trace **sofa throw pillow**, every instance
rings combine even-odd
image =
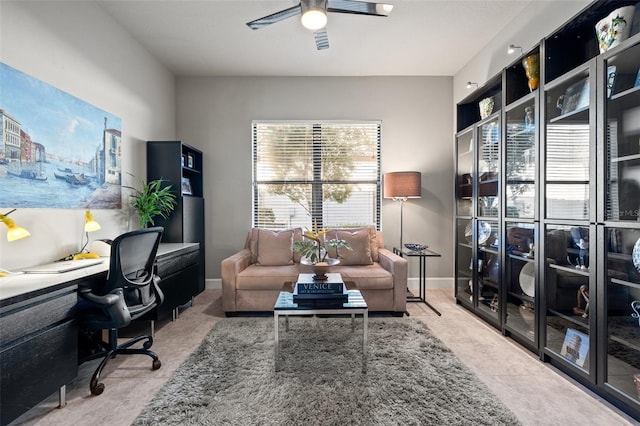
[[[370,232],[368,228],[363,228],[363,229],[353,231],[347,230],[335,231],[335,238],[344,240],[348,243],[352,250],[349,250],[345,248],[339,248],[337,251],[337,255],[341,265],[349,266],[350,265],[369,265],[373,264],[371,253]]]
[[[272,230],[259,229],[257,232],[256,246],[257,250],[257,264],[268,266],[280,266],[293,264],[293,255],[292,244],[294,232],[293,230],[272,231]]]
[[[371,259],[374,263],[379,261],[379,244],[383,241],[378,241],[378,234],[374,226],[368,226],[370,227],[354,228],[348,228],[338,230],[340,231],[346,231],[354,233],[363,231],[369,234],[369,244]],[[332,230],[325,235],[326,240],[330,239],[335,238],[335,231]],[[336,250],[332,248],[329,252],[329,257],[337,258]]]

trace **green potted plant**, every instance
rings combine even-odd
[[[172,185],[163,186],[164,179],[159,179],[147,182],[132,175],[135,178],[141,183],[141,189],[137,189],[133,187],[125,186],[127,188],[131,189],[134,193],[130,195],[132,200],[131,204],[138,214],[140,227],[145,229],[149,224],[154,225],[154,218],[160,216],[166,219],[174,209],[177,203],[175,194],[171,191]]]
[[[327,279],[326,274],[330,266],[334,266],[339,264],[339,259],[328,258],[328,249],[333,249],[344,248],[348,250],[352,250],[348,243],[344,240],[335,238],[334,239],[326,240],[323,238],[327,231],[317,231],[317,226],[314,222],[314,230],[307,229],[303,236],[303,240],[294,242],[292,246],[294,250],[300,253],[302,257],[301,263],[310,267],[315,273],[314,279],[319,280]]]

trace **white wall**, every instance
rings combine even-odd
[[[189,78],[177,79],[177,132],[182,141],[204,151],[204,170],[206,206],[207,278],[220,277],[220,261],[242,248],[251,223],[251,121],[257,119],[378,119],[382,120],[382,172],[409,170],[422,171],[423,199],[408,201],[404,209],[404,242],[425,242],[444,257],[429,262],[429,275],[433,277],[452,277],[452,262],[453,170],[451,77],[238,77]],[[382,200],[382,227],[387,247],[399,244],[399,204],[389,200]],[[410,276],[418,276],[417,264],[410,263]]]
[[[121,118],[123,139],[122,163],[124,184],[132,184],[129,172],[142,177],[146,176],[145,150],[144,141],[152,139],[173,138],[175,134],[175,78],[93,2],[19,1],[4,1],[0,2],[0,61]],[[84,209],[19,209],[10,216],[22,226],[30,230],[32,236],[8,244],[4,227],[0,231],[0,268],[15,269],[57,259],[79,249],[82,226],[84,222]],[[129,209],[117,210],[93,210],[95,219],[101,223],[103,229],[91,234],[91,238],[112,238],[129,227]],[[0,212],[6,212],[11,206],[6,194],[0,194]],[[128,205],[128,198],[123,194],[123,205]]]
[[[542,39],[551,34],[594,1],[592,0],[535,0],[528,5],[519,16],[493,39],[454,76],[453,93],[454,104],[460,101],[470,94],[470,90],[466,88],[467,81],[476,82],[481,86],[503,69],[518,59],[519,49],[513,56],[507,53],[508,45],[513,44],[522,47],[525,53],[540,43]]]

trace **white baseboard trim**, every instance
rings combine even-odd
[[[436,278],[427,278],[426,283],[426,288],[441,289],[454,289],[454,279],[451,277],[438,277]],[[216,278],[214,279],[206,279],[205,284],[205,288],[210,289],[221,289],[221,278]],[[415,277],[416,278],[408,278],[408,288],[419,290],[419,278]]]
[[[426,278],[426,289],[454,289],[454,277],[434,277],[432,278]],[[419,278],[417,277],[409,278],[408,279],[408,287],[411,289],[419,290]]]
[[[205,282],[205,288],[208,289],[221,289],[222,287],[221,282],[221,278],[216,278],[214,279],[206,279]]]

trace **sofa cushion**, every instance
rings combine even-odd
[[[295,282],[300,272],[299,266],[294,264],[282,266],[273,266],[251,265],[237,274],[236,279],[236,287],[240,290],[281,290],[286,282]]]
[[[251,241],[252,261],[255,257],[255,263],[266,266],[280,266],[293,264],[293,255],[292,244],[294,232],[292,229],[278,231],[262,229],[257,229],[252,237]]]
[[[343,281],[350,281],[355,283],[357,289],[363,290],[372,289],[378,290],[385,289],[393,289],[393,276],[378,263],[376,262],[371,265],[347,266],[339,265],[331,268],[331,272],[340,273]]]
[[[379,262],[379,244],[377,238],[377,232],[374,226],[369,227],[355,228],[350,228],[335,230],[329,230],[325,236],[326,239],[338,238],[347,239],[340,237],[336,237],[337,232],[363,233],[369,235],[369,255],[372,262]],[[329,251],[329,256],[334,258],[338,258],[335,248]],[[342,250],[340,254],[343,255],[344,250]],[[351,246],[354,250],[355,252],[355,247]],[[364,264],[371,264],[370,262]],[[358,263],[351,263],[354,264],[360,264]]]
[[[364,228],[356,231],[344,230],[335,231],[335,238],[344,240],[350,246],[351,250],[344,248],[337,248],[337,256],[343,266],[356,265],[370,265],[373,263],[371,255],[371,250],[370,233],[368,229]]]

